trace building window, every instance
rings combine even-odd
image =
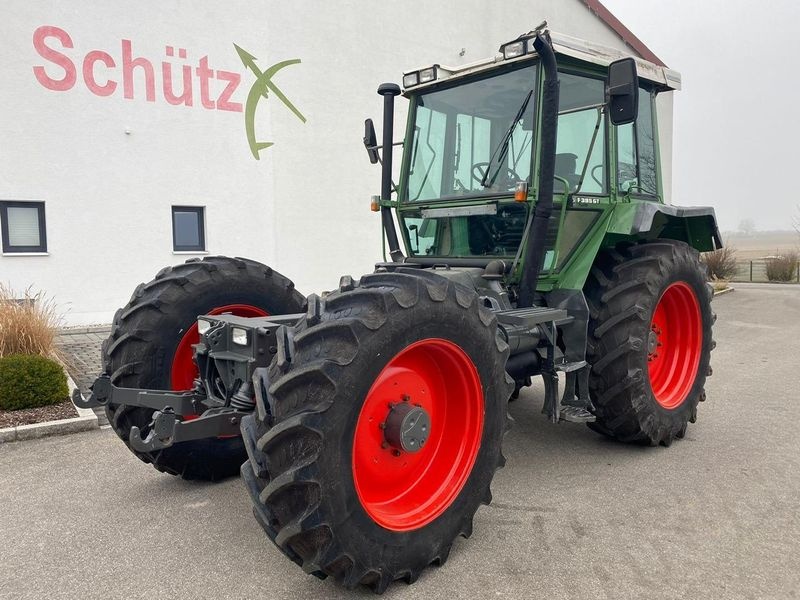
[[[2,230],[2,252],[7,253],[43,253],[47,251],[46,236],[44,202],[0,201],[0,218]]]
[[[172,206],[172,213],[173,245],[173,251],[205,251],[204,211],[204,207],[186,206]]]

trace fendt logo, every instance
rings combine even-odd
[[[245,107],[245,126],[249,145],[254,157],[258,160],[260,150],[270,147],[273,142],[257,142],[255,138],[255,130],[254,123],[256,107],[261,98],[267,98],[270,90],[305,124],[306,119],[272,81],[271,77],[281,69],[292,64],[300,64],[300,59],[294,59],[281,62],[274,65],[263,72],[257,67],[255,57],[234,43],[237,52],[246,68],[250,69],[256,75],[256,80],[248,94]]]
[[[234,112],[244,112],[245,132],[252,155],[259,161],[261,151],[272,146],[274,142],[257,140],[255,126],[256,109],[261,99],[267,99],[271,91],[303,124],[307,120],[271,79],[276,73],[287,66],[300,63],[299,58],[280,62],[262,71],[256,64],[257,58],[237,45],[233,45],[246,70],[250,70],[257,77],[246,97],[245,106],[234,99],[241,82],[241,74],[212,68],[207,55],[203,56],[194,64],[188,63],[188,51],[177,47],[177,57],[185,64],[174,64],[169,60],[161,60],[160,78],[153,63],[145,57],[134,57],[132,42],[122,38],[119,59],[102,50],[90,50],[80,60],[83,83],[90,92],[103,98],[117,94],[121,78],[122,94],[125,99],[136,100],[142,97],[148,102],[157,102],[156,83],[160,82],[160,98],[170,105]],[[78,82],[78,66],[64,50],[74,48],[73,40],[65,30],[54,26],[41,26],[33,32],[33,47],[42,58],[63,70],[60,78],[51,76],[43,65],[33,65],[34,76],[41,85],[50,90],[64,92],[71,90]],[[174,60],[176,52],[175,46],[165,46],[165,57]],[[176,92],[175,76],[182,78],[180,93]],[[173,74],[173,67],[179,70],[179,75]],[[61,45],[60,49],[54,48],[56,42]]]

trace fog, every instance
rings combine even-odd
[[[682,74],[683,89],[675,93],[673,203],[680,205],[711,205],[715,207],[721,230],[736,230],[742,221],[751,218],[758,230],[787,230],[800,209],[800,150],[799,67],[800,40],[795,31],[800,18],[800,3],[788,0],[771,0],[761,3],[739,0],[672,0],[668,3],[649,0],[603,0],[604,4],[656,54],[669,66]]]

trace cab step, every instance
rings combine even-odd
[[[495,313],[497,320],[502,324],[527,327],[532,328],[543,323],[554,323],[558,325],[570,322],[573,319],[568,314],[566,310],[547,307],[528,307],[526,308],[501,310]]]

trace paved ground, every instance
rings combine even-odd
[[[800,287],[745,286],[717,299],[715,370],[697,423],[689,427],[687,438],[668,448],[634,448],[611,443],[579,426],[551,426],[539,414],[541,390],[529,391],[511,409],[517,423],[507,442],[508,466],[494,480],[494,504],[478,511],[473,538],[457,544],[445,568],[429,570],[413,587],[395,583],[384,597],[393,598],[638,598],[788,599],[800,597],[800,447],[796,424],[800,346]],[[238,479],[215,485],[190,483],[159,474],[130,455],[108,429],[60,438],[0,445],[0,598],[370,598],[369,592],[350,593],[306,575],[283,558],[262,535],[251,514],[247,495]]]
[[[59,331],[56,342],[62,352],[66,354],[70,374],[80,389],[86,391],[101,370],[100,349],[101,344],[110,335],[110,326],[93,326],[86,328],[63,329]]]
[[[84,395],[101,371],[100,347],[102,343],[110,334],[110,325],[106,326],[96,326],[61,330],[57,337],[56,342],[64,357],[70,375]],[[101,425],[107,424],[104,410],[96,409],[95,412]]]

